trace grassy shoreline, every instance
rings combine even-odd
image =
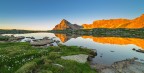
[[[34,30],[16,30],[18,29],[8,30],[0,29],[0,34],[18,34],[31,33],[35,33],[42,32],[46,32],[48,31],[44,31],[36,30],[38,31]]]
[[[124,37],[129,38],[139,38],[144,39],[144,28],[140,28],[136,29],[132,28],[134,29],[122,28],[117,28],[113,29],[105,28],[97,28],[93,29],[87,29],[73,30],[53,30],[49,32],[56,33],[57,33],[61,34],[59,33],[63,34],[72,35],[72,34],[81,36],[84,35],[90,36],[101,37],[122,37],[126,38]]]
[[[29,72],[36,73],[96,73],[96,71],[90,68],[89,64],[87,63],[79,63],[75,61],[68,60],[64,60],[59,57],[63,56],[72,55],[81,54],[85,54],[90,55],[91,50],[88,49],[75,46],[70,46],[60,45],[59,47],[55,47],[41,48],[37,48],[33,47],[28,43],[18,43],[14,42],[10,43],[6,42],[4,43],[0,43],[0,58],[1,56],[0,63],[0,72],[3,73],[31,73]],[[62,65],[63,67],[55,65],[55,64]]]

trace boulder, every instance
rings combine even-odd
[[[48,39],[46,40],[47,39],[44,39],[40,40],[34,41],[30,43],[32,46],[44,46],[51,43],[53,41]]]
[[[25,38],[24,36],[20,36],[16,37],[17,40],[21,40]]]
[[[132,50],[136,50],[134,47]]]
[[[35,39],[34,37],[33,37],[26,37],[24,38]]]
[[[93,57],[97,56],[97,52],[96,49],[91,49],[91,53],[90,51],[91,57],[95,58]]]
[[[57,46],[59,45],[55,42],[50,44],[54,45],[52,46]]]
[[[22,42],[30,42],[28,43],[33,42],[33,40],[29,38],[25,38],[20,41]]]
[[[49,39],[49,37],[45,37],[42,39],[47,40]]]
[[[88,55],[82,54],[78,54],[80,55],[75,55],[67,56],[63,56],[60,58],[67,60],[71,60],[81,63],[86,63],[87,61]]]

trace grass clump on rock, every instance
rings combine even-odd
[[[37,63],[35,62],[30,62],[26,64],[16,71],[15,73],[29,73],[27,72],[33,73],[33,70],[37,67]]]

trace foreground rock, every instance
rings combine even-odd
[[[116,62],[111,65],[110,67],[103,66],[97,65],[99,66],[94,66],[92,67],[96,69],[99,70],[100,73],[144,73],[144,64],[139,62],[134,61],[137,59],[135,58],[131,59],[129,59],[121,61]]]
[[[33,42],[33,39],[29,38],[25,38],[20,41],[21,42]]]
[[[30,43],[32,46],[44,46],[53,42],[53,40],[47,39],[43,39],[39,40],[36,40]]]
[[[78,54],[80,55],[75,55],[67,56],[63,56],[60,58],[67,60],[71,60],[81,63],[86,63],[87,61],[88,55],[82,54]]]
[[[9,40],[7,41],[12,42],[17,42],[25,38],[24,36],[20,36],[16,37],[13,35],[7,37],[9,37]]]

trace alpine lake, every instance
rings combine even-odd
[[[42,39],[44,37],[48,37],[52,38],[55,37],[54,39],[58,40],[63,44],[69,46],[79,46],[86,47],[88,49],[96,49],[97,53],[97,55],[93,58],[91,63],[94,64],[98,64],[102,65],[109,66],[115,62],[127,59],[136,58],[137,58],[136,62],[137,61],[144,63],[144,53],[139,52],[135,51],[140,49],[143,50],[144,50],[144,44],[143,46],[144,40],[144,39],[136,38],[132,38],[116,37],[98,37],[83,35],[81,36],[77,35],[73,35],[69,36],[65,34],[61,34],[47,33],[27,33],[25,34],[14,34],[14,36],[18,36],[33,37],[37,39]],[[11,34],[3,34],[6,35],[13,35]]]

